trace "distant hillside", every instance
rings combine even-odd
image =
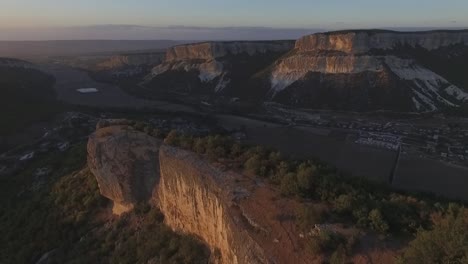
[[[57,105],[55,92],[53,88],[54,78],[40,71],[32,64],[21,60],[0,58],[0,135],[3,135],[14,132],[18,129],[23,128],[31,122],[44,118],[55,112]]]
[[[227,42],[192,44],[179,46],[168,49],[165,62],[153,69],[152,74],[146,78],[146,86],[155,93],[164,91],[178,95],[227,96],[258,102],[272,101],[295,107],[352,111],[435,112],[442,111],[468,112],[468,78],[466,72],[468,65],[468,30],[444,30],[417,32],[400,32],[384,30],[348,30],[335,32],[319,33],[302,37],[294,45],[280,42],[265,42],[257,43]]]
[[[128,52],[146,50],[157,50],[166,49],[172,46],[183,43],[179,41],[163,40],[75,40],[65,40],[63,41],[0,41],[0,57],[16,57],[20,58],[42,56],[61,56],[97,53]]]

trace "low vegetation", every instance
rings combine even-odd
[[[390,236],[406,237],[414,235],[415,239],[407,249],[402,259],[404,263],[415,263],[412,258],[418,258],[419,254],[427,255],[421,260],[444,260],[440,261],[424,261],[419,263],[462,263],[466,260],[467,244],[467,210],[456,204],[445,202],[439,202],[431,197],[405,194],[392,191],[387,186],[375,184],[362,179],[345,177],[333,168],[320,162],[311,160],[305,161],[287,160],[279,152],[256,146],[245,146],[236,142],[229,137],[219,136],[210,136],[202,138],[196,138],[184,135],[180,135],[173,131],[165,139],[165,143],[184,148],[206,156],[213,161],[222,163],[229,168],[242,171],[260,176],[277,186],[283,195],[319,202],[328,206],[330,210],[325,217],[329,221],[338,221],[342,223],[349,223],[358,227],[374,231],[383,237]],[[332,259],[335,263],[340,263],[343,253],[350,254],[357,240],[354,236],[351,242],[337,234],[321,232],[319,236],[311,240],[310,247],[315,252],[333,252]],[[306,207],[300,214],[298,225],[308,228],[323,221],[325,216],[311,207]],[[458,208],[457,218],[455,218],[454,207]],[[449,233],[443,236],[439,234],[446,231]],[[433,240],[436,235],[440,238]],[[435,241],[431,245],[428,241]],[[443,243],[441,239],[448,240]],[[436,215],[438,220],[433,220]]]
[[[227,168],[262,177],[275,186],[285,196],[293,197],[304,202],[298,213],[297,223],[307,236],[308,248],[313,252],[327,255],[330,263],[345,263],[359,242],[359,234],[345,235],[325,229],[316,231],[313,226],[325,223],[343,223],[379,234],[383,239],[398,237],[403,238],[414,237],[397,261],[401,263],[466,263],[468,259],[468,211],[460,204],[445,202],[425,196],[411,195],[395,192],[385,186],[343,176],[333,168],[315,160],[300,161],[286,159],[279,152],[256,146],[246,146],[224,136],[193,137],[179,134],[173,131],[166,135],[157,129],[138,122],[133,124],[136,129],[160,138],[165,138],[166,143],[193,151]],[[192,238],[175,234],[163,224],[163,216],[157,209],[145,204],[138,205],[134,212],[119,218],[111,217],[108,202],[100,196],[95,179],[87,169],[82,170],[86,163],[86,148],[84,143],[76,146],[65,153],[52,153],[34,162],[13,178],[0,179],[0,230],[1,234],[0,263],[29,263],[37,261],[44,254],[49,252],[57,263],[151,263],[206,263],[208,259],[207,249]],[[31,188],[40,179],[34,175],[35,169],[43,167],[51,168],[52,172],[40,188]]]
[[[415,239],[410,243],[403,256],[399,259],[399,263],[412,263],[416,264],[435,263],[468,263],[468,210],[453,204],[443,213],[438,213],[433,215],[432,220],[433,224],[431,228],[426,230],[422,228],[418,229]]]

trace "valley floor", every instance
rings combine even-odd
[[[126,93],[118,87],[110,84],[102,83],[97,82],[90,78],[86,72],[63,65],[49,65],[43,65],[44,70],[53,75],[56,79],[55,89],[57,90],[59,100],[73,105],[89,106],[103,108],[149,109],[155,109],[169,111],[174,111],[191,112],[194,110],[189,107],[161,101],[147,100],[134,97]],[[99,91],[92,93],[80,93],[77,89],[94,88]]]

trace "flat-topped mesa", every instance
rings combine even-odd
[[[421,47],[428,50],[433,50],[453,45],[461,44],[468,45],[468,30],[413,32],[398,32],[378,30],[359,30],[353,31],[343,31],[324,33],[319,33],[303,37],[296,42],[295,48],[300,51],[335,51],[347,53],[364,53],[373,50],[388,50],[400,46]]]
[[[245,176],[232,172],[220,170],[198,155],[194,153],[163,145],[160,149],[160,159],[161,179],[158,192],[161,210],[165,216],[165,222],[176,231],[194,235],[202,239],[209,247],[212,253],[212,263],[237,264],[290,263],[316,263],[306,248],[305,241],[300,239],[300,233],[296,226],[295,219],[299,204],[293,200],[282,198],[279,193],[268,186]]]
[[[267,99],[280,103],[307,108],[360,111],[377,111],[381,110],[403,112],[428,112],[439,111],[449,108],[458,108],[468,103],[468,79],[459,69],[466,69],[468,53],[468,30],[450,31],[399,32],[380,30],[356,30],[313,34],[299,39],[293,51],[277,60],[269,73],[270,87]]]
[[[166,61],[198,59],[210,60],[230,55],[236,55],[244,53],[252,56],[256,54],[270,52],[281,52],[291,50],[294,46],[294,41],[235,41],[233,42],[209,42],[181,45],[170,48],[167,52],[166,57]]]

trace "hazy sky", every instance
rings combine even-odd
[[[321,1],[311,0],[233,0],[229,1],[215,0],[169,0],[165,1],[153,0],[0,0],[0,39],[5,39],[5,33],[12,37],[20,38],[21,32],[30,33],[32,29],[42,30],[60,27],[78,27],[100,25],[141,25],[154,27],[181,26],[216,27],[263,27],[307,29],[312,28],[330,29],[353,28],[412,27],[468,27],[468,0],[325,0]]]

